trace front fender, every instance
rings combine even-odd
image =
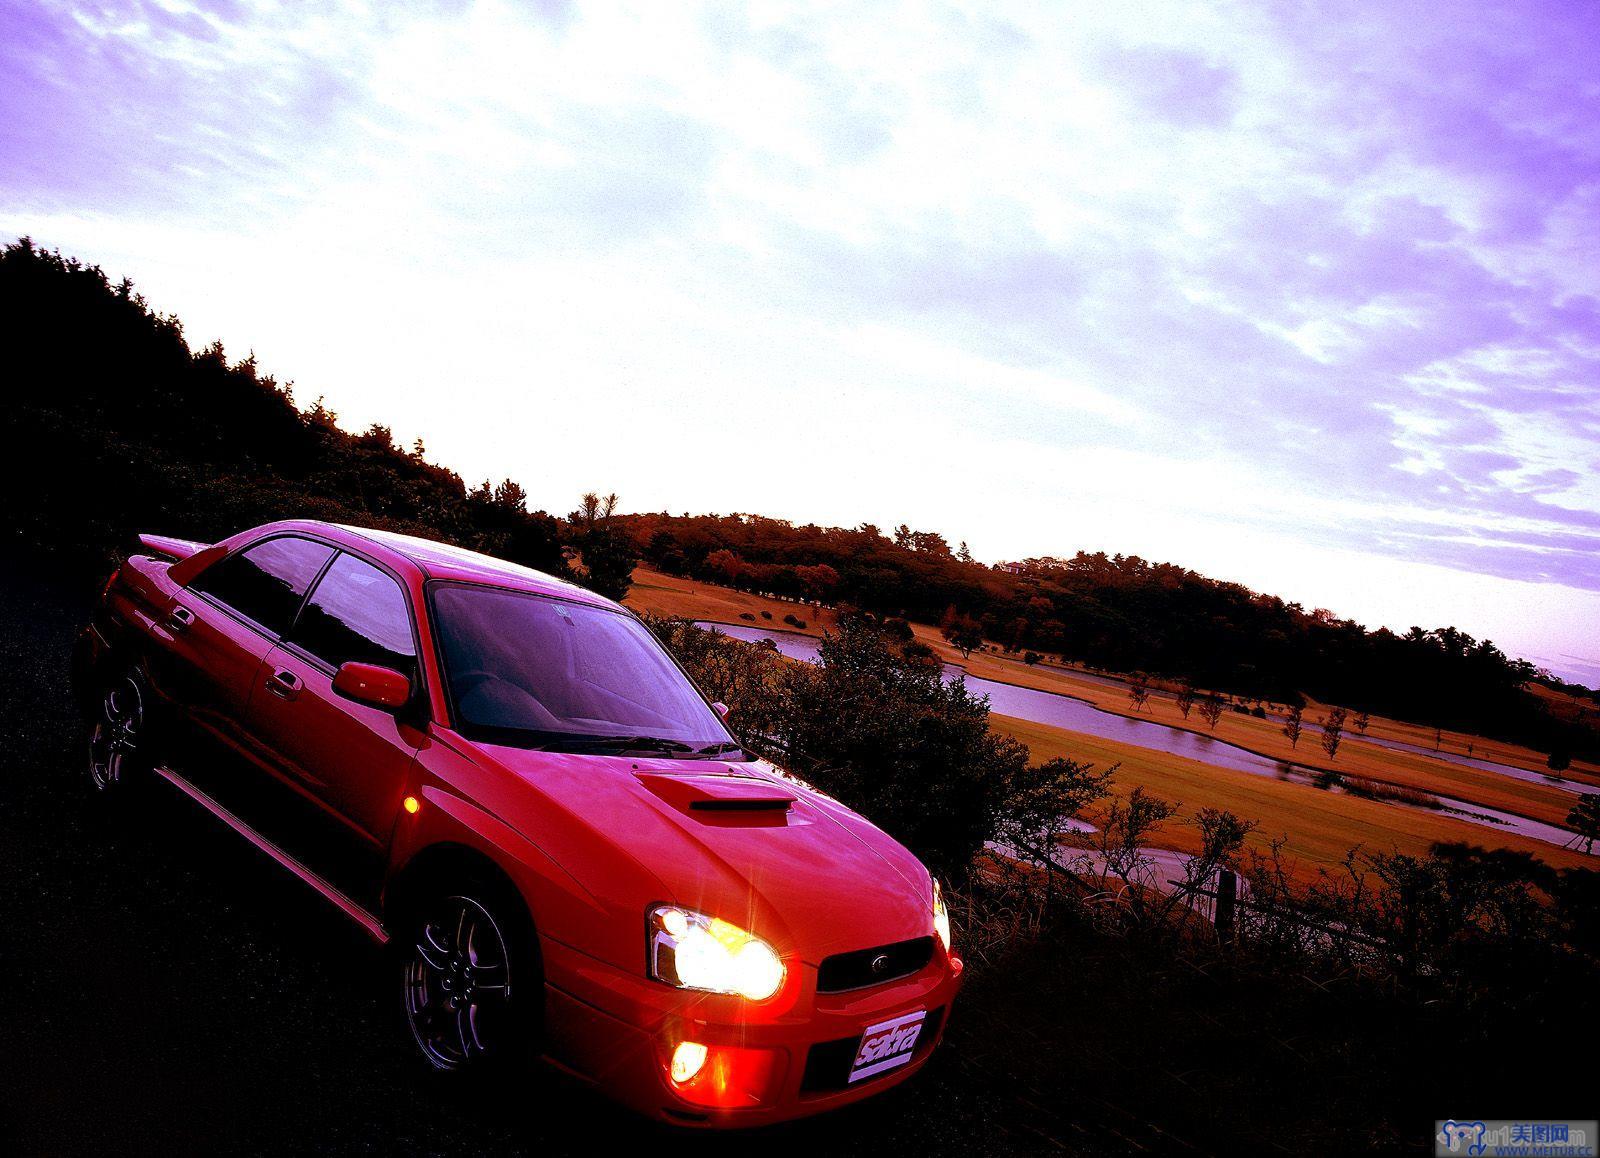
[[[541,936],[567,942],[572,930],[592,928],[607,915],[600,901],[532,840],[485,809],[440,785],[426,785],[417,790],[419,809],[415,814],[401,811],[390,847],[390,862],[384,899],[386,910],[390,902],[389,887],[402,876],[417,857],[439,846],[462,846],[490,860],[518,888]]]

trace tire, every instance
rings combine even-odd
[[[89,723],[87,739],[89,783],[96,795],[108,798],[126,793],[132,785],[145,778],[153,766],[147,691],[137,676],[129,674],[117,677],[102,687],[94,716]]]
[[[408,916],[397,939],[402,1009],[412,1038],[427,1066],[436,1072],[472,1074],[507,1073],[528,1068],[538,1056],[544,997],[542,969],[532,924],[513,889],[493,882],[463,881],[451,886],[429,889],[407,906]]]

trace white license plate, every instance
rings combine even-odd
[[[911,1059],[921,1033],[926,1014],[924,1009],[867,1027],[863,1032],[848,1078],[849,1084],[883,1073],[908,1063]]]

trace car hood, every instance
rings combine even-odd
[[[531,786],[562,806],[572,823],[586,825],[639,868],[639,912],[653,902],[673,903],[731,921],[770,941],[779,952],[816,963],[827,955],[931,934],[930,876],[920,862],[898,842],[836,801],[761,762],[649,759],[497,749],[494,755]]]

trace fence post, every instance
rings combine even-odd
[[[1236,874],[1230,869],[1224,868],[1219,870],[1215,904],[1214,923],[1219,939],[1225,941],[1230,939],[1234,931],[1237,888]]]

